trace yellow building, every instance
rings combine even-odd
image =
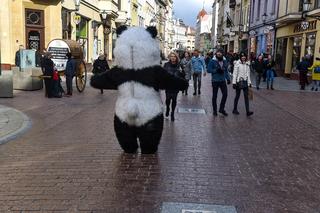
[[[277,22],[276,45],[276,53],[275,57],[280,73],[285,75],[289,77],[297,74],[296,66],[299,61],[301,61],[302,57],[306,55],[310,55],[313,59],[320,56],[319,47],[320,49],[320,33],[318,32],[320,29],[320,25],[319,21],[310,17],[302,18],[303,5],[303,1],[291,1],[288,5],[286,0],[280,0],[279,5],[279,10]],[[313,1],[311,1],[312,5],[312,8],[310,12],[306,13],[308,15],[320,15],[320,4],[317,4]]]
[[[138,1],[136,0],[132,0],[131,3],[130,7],[131,13],[131,26],[139,26],[138,10]]]
[[[1,62],[5,69],[9,69],[15,63],[15,53],[21,44],[28,49],[35,49],[41,52],[45,49],[50,41],[54,39],[70,39],[78,41],[84,47],[85,59],[90,64],[99,54],[104,52],[108,54],[108,59],[112,61],[112,54],[113,46],[116,36],[116,25],[115,20],[118,16],[117,11],[121,5],[121,1],[109,0],[79,0],[80,5],[76,9],[76,4],[74,0],[14,0],[1,0],[0,20]]]

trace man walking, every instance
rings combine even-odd
[[[228,116],[227,112],[225,110],[225,105],[227,98],[228,94],[226,80],[229,85],[231,83],[230,78],[230,76],[228,70],[228,63],[226,59],[224,58],[223,54],[223,50],[218,50],[216,53],[215,57],[209,62],[208,67],[208,73],[211,73],[212,77],[213,97],[212,96],[213,114],[215,116],[217,116],[217,96],[219,87],[222,93],[222,97],[219,110],[219,113],[223,114],[224,116]]]
[[[201,93],[201,76],[203,72],[204,77],[206,74],[206,65],[204,59],[199,55],[199,51],[195,49],[194,54],[194,55],[191,60],[191,68],[193,75],[194,87],[194,91],[193,95],[196,95],[197,93],[197,88],[198,90],[198,95],[202,94]]]
[[[66,54],[66,55],[68,59],[66,66],[65,77],[66,75],[66,80],[67,92],[66,96],[68,97],[72,96],[73,88],[72,84],[73,80],[74,75],[75,77],[76,65],[76,61],[72,58],[72,54],[70,52]]]

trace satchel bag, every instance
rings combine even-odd
[[[245,81],[243,78],[240,78],[236,85],[237,85],[238,90],[239,89],[243,89],[248,87],[248,83],[246,79]]]
[[[253,100],[253,92],[251,88],[249,88],[248,91],[248,96],[249,100]]]

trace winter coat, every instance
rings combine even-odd
[[[256,73],[261,74],[263,74],[264,70],[265,72],[266,66],[266,65],[264,61],[263,60],[261,61],[256,60],[254,64],[254,67],[253,67]]]
[[[316,73],[315,71],[316,67],[318,69],[320,69],[320,61],[315,61],[311,67],[310,66],[309,71],[313,72],[312,73],[312,80],[315,80],[320,81],[320,73]]]
[[[203,57],[199,56],[197,57],[193,56],[191,59],[191,63],[192,73],[198,73],[205,72],[206,70],[206,65],[204,60]]]
[[[298,70],[301,72],[307,72],[309,67],[310,67],[310,65],[308,61],[306,60],[302,60],[302,61],[298,63],[297,67],[297,71]]]
[[[94,61],[93,68],[93,73],[101,73],[106,71],[110,69],[108,64],[107,60],[103,60],[97,59]]]
[[[191,59],[187,60],[186,58],[183,58],[180,63],[183,71],[184,71],[185,75],[185,79],[188,80],[192,79],[191,78]]]
[[[242,79],[248,82],[248,86],[251,85],[250,70],[250,62],[242,63],[239,59],[235,64],[233,76],[233,80],[232,83],[235,84],[236,84]]]
[[[212,74],[212,82],[225,82],[226,80],[230,80],[230,76],[228,70],[228,64],[227,60],[223,59],[223,63],[222,68],[220,65],[218,60],[214,57],[215,58],[211,59],[208,65],[208,69],[207,72]]]
[[[53,61],[49,58],[45,57],[43,61],[42,67],[43,73],[44,75],[48,76],[52,76],[53,74],[54,69],[54,65]]]
[[[184,78],[180,64],[173,64],[169,62],[167,62],[165,63],[163,68],[170,74],[175,76],[176,77],[180,78]],[[167,93],[178,93],[179,91],[180,90],[175,90],[169,89],[171,90],[166,90]]]
[[[68,59],[66,66],[65,75],[68,76],[74,76],[76,71],[76,62],[75,60],[71,58],[72,59]]]

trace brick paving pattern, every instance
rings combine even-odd
[[[149,156],[123,154],[117,142],[113,129],[113,116],[116,91],[109,91],[102,95],[99,91],[87,88],[84,94],[75,93],[74,97],[59,99],[44,99],[43,91],[27,92],[16,92],[14,99],[1,99],[1,104],[16,108],[31,117],[33,122],[32,128],[21,137],[0,146],[0,212],[147,212],[161,213],[162,202],[195,203],[234,206],[238,213],[320,213],[320,95],[315,93],[302,93],[261,90],[255,93],[252,109],[256,113],[250,118],[245,117],[243,98],[241,97],[239,105],[240,116],[231,115],[234,92],[229,86],[229,96],[226,110],[231,114],[227,117],[212,117],[210,82],[208,76],[204,81],[201,97],[179,95],[178,106],[188,108],[192,107],[205,109],[207,114],[177,114],[175,123],[165,120],[165,127],[158,154]]]

